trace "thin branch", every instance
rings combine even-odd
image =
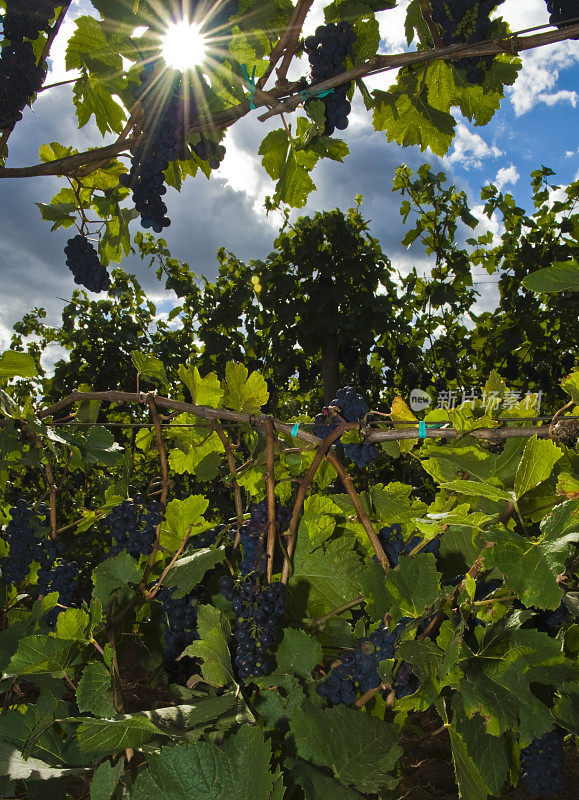
[[[264,74],[259,80],[257,85],[259,89],[263,89],[269,77],[272,73],[279,60],[285,52],[298,24],[298,20],[302,17],[302,21],[299,27],[297,36],[299,37],[306,16],[312,4],[313,0],[298,0],[286,27],[276,45],[271,53],[268,66]],[[307,10],[303,13],[303,6],[307,6]]]
[[[264,426],[266,434],[266,470],[265,474],[267,493],[268,523],[267,524],[267,543],[266,547],[267,557],[267,562],[266,571],[267,581],[271,582],[273,571],[273,565],[275,549],[277,523],[276,522],[275,483],[275,432],[274,425],[268,417],[264,422]]]
[[[342,435],[346,426],[339,426],[336,430],[332,432],[323,440],[318,448],[315,456],[305,476],[300,481],[298,491],[292,512],[288,533],[286,539],[286,550],[287,554],[283,566],[281,580],[282,584],[287,584],[291,568],[291,560],[297,537],[297,529],[303,503],[317,471],[324,457],[328,452],[333,443]]]
[[[354,485],[350,476],[335,453],[328,453],[327,458],[338,474],[355,508],[358,520],[364,528],[372,545],[379,562],[383,566],[384,571],[388,571],[390,567],[388,559],[382,547],[371,522],[354,487]]]
[[[354,600],[333,609],[323,616],[315,619],[307,618],[302,620],[302,622],[307,623],[313,626],[320,627],[324,625],[331,618],[364,602],[365,602],[365,598],[361,596]]]
[[[159,454],[161,471],[162,487],[161,495],[159,501],[162,512],[165,508],[169,492],[169,474],[166,451],[158,412],[156,404],[156,399],[154,394],[150,393],[146,397],[146,401],[149,407],[155,430],[156,443]],[[162,522],[159,522],[156,528],[156,536],[152,551],[149,557],[148,561],[140,587],[142,591],[145,586],[159,548],[160,533]]]
[[[148,600],[153,599],[156,595],[162,585],[165,578],[174,565],[177,560],[182,553],[191,535],[193,525],[191,525],[187,534],[177,551],[173,556],[169,564],[165,568],[158,580],[150,591],[145,591],[143,596]]]
[[[235,502],[237,531],[236,538],[234,544],[234,550],[238,549],[241,535],[241,528],[243,524],[243,504],[242,500],[241,489],[236,479],[236,467],[234,454],[231,445],[230,440],[217,420],[213,420],[213,427],[224,447],[226,458],[231,476]]]
[[[307,16],[313,3],[313,0],[299,0],[292,15],[293,25],[287,29],[288,33],[287,39],[285,45],[285,52],[281,66],[276,72],[277,76],[277,83],[282,84],[287,83],[287,73],[295,52],[304,23]]]

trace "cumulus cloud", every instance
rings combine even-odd
[[[512,164],[509,166],[500,168],[497,173],[495,180],[493,182],[500,192],[505,186],[509,184],[514,185],[519,181],[520,175],[516,167]]]
[[[559,79],[560,71],[579,63],[579,41],[574,41],[561,42],[522,54],[523,68],[515,84],[507,90],[516,115],[519,117],[529,112],[539,103],[550,105],[562,102],[569,103],[575,108],[579,96],[575,90],[559,89],[553,92]]]
[[[463,123],[459,122],[457,126],[453,149],[445,159],[452,164],[459,164],[466,169],[473,168],[477,169],[481,167],[484,159],[491,158],[497,158],[505,153],[494,145],[489,145],[480,135],[473,132]]]

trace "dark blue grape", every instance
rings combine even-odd
[[[109,551],[109,556],[114,556],[124,550],[134,557],[147,556],[152,553],[156,539],[156,527],[162,520],[159,503],[155,501],[144,507],[142,497],[138,496],[132,500],[127,500],[117,506],[107,515],[106,520],[112,537],[116,543]]]
[[[564,761],[563,736],[560,730],[553,730],[536,739],[527,747],[521,751],[522,784],[533,794],[544,797],[552,797],[558,792],[565,788],[567,782],[564,773]]]
[[[97,293],[110,288],[110,276],[106,269],[100,262],[97,252],[91,242],[80,234],[68,240],[65,251],[67,257],[66,262],[74,277],[75,283],[83,286],[90,291]]]

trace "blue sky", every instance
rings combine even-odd
[[[352,152],[343,165],[322,162],[312,175],[318,188],[300,214],[336,207],[348,209],[357,193],[364,195],[364,213],[394,266],[405,272],[413,265],[427,272],[429,263],[417,245],[407,250],[399,244],[404,232],[399,215],[399,198],[389,192],[395,167],[404,162],[414,169],[426,160],[448,173],[449,179],[467,192],[474,206],[480,206],[480,187],[490,181],[513,193],[518,203],[530,210],[529,173],[543,163],[558,172],[553,181],[565,185],[579,176],[579,41],[570,41],[523,53],[524,69],[491,123],[479,129],[459,120],[455,142],[446,158],[387,143],[383,133],[372,131],[358,104],[354,106],[349,128],[343,134]],[[266,132],[280,125],[277,120],[259,124],[256,113],[235,125],[226,138],[227,158],[209,182],[203,176],[187,182],[181,194],[170,190],[166,198],[173,225],[163,233],[174,255],[189,262],[194,269],[212,279],[216,273],[216,250],[224,245],[244,259],[261,258],[271,250],[281,218],[264,215],[263,199],[273,188],[257,157],[257,147]],[[7,345],[13,323],[34,306],[46,307],[50,323],[58,323],[61,309],[76,287],[65,264],[63,248],[70,233],[52,233],[35,208],[34,201],[48,202],[62,184],[57,178],[0,181],[0,209],[4,220],[0,230],[0,273],[3,279],[0,300],[0,348]],[[39,145],[54,139],[83,149],[99,144],[99,135],[89,124],[79,133],[73,121],[70,87],[60,87],[42,95],[11,136],[8,167],[36,163]],[[545,0],[507,0],[499,10],[515,31],[548,22]],[[403,21],[408,0],[401,0],[398,10],[380,13],[383,52],[398,52],[405,48]],[[49,82],[65,79],[64,54],[67,39],[74,30],[74,17],[92,10],[88,0],[73,0],[71,17],[57,39]],[[152,271],[133,256],[121,265],[136,275],[165,314],[170,310],[172,298],[161,291]],[[492,280],[481,285],[480,308],[492,308],[496,297]],[[322,20],[323,2],[315,0],[307,27],[313,30]],[[393,80],[392,73],[372,77],[371,88],[387,88]],[[498,234],[501,228],[497,220],[481,223]],[[295,76],[305,72],[296,65]]]

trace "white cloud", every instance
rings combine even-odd
[[[508,184],[514,185],[519,181],[520,175],[516,167],[512,164],[508,167],[503,167],[498,170],[495,180],[493,182],[500,192]]]
[[[381,46],[379,52],[386,53],[396,53],[407,49],[406,37],[404,27],[406,13],[410,0],[400,0],[396,8],[377,13],[377,18],[380,25]]]
[[[518,31],[537,26],[547,24],[549,17],[545,0],[524,0],[506,0],[503,4],[499,6],[494,16],[501,16],[509,23],[512,31]]]
[[[570,40],[539,48],[521,55],[523,63],[523,67],[516,82],[512,88],[508,89],[508,94],[517,116],[527,113],[539,103],[550,105],[561,102],[570,102],[575,108],[579,95],[575,91],[563,89],[553,92],[559,78],[560,70],[571,67],[579,61],[579,41]]]
[[[447,162],[460,164],[465,169],[481,167],[483,159],[490,158],[495,158],[505,154],[499,148],[494,145],[489,145],[479,134],[473,133],[464,123],[459,122],[457,126],[456,135],[452,152],[446,158]]]

